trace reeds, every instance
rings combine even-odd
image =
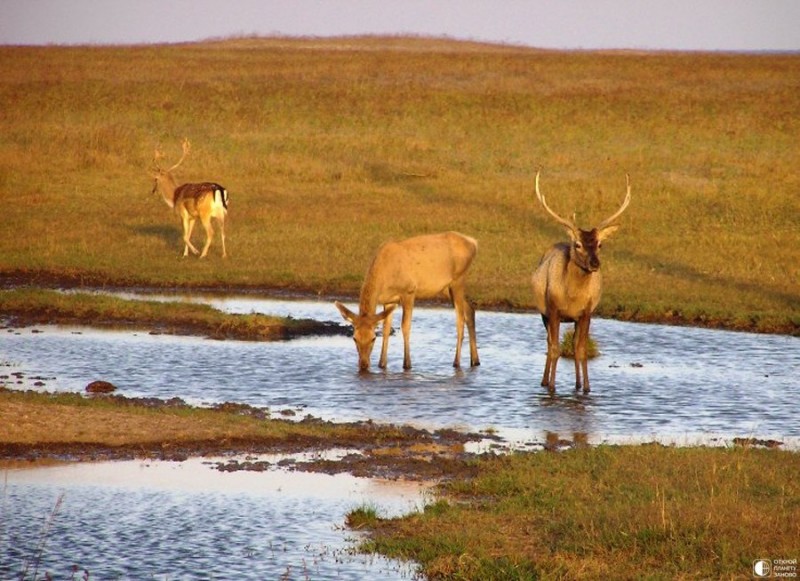
[[[62,491],[58,496],[50,512],[44,519],[39,536],[39,542],[33,555],[24,561],[23,566],[18,578],[21,581],[37,581],[39,578],[39,570],[45,550],[49,534],[59,512],[65,495]],[[49,574],[45,573],[45,579],[51,579]]]

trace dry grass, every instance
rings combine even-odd
[[[142,408],[122,408],[111,405],[78,405],[63,398],[58,402],[47,401],[46,396],[32,403],[30,397],[23,399],[7,393],[0,393],[3,402],[0,416],[3,420],[0,429],[0,442],[17,444],[80,443],[102,443],[113,446],[167,442],[196,441],[237,437],[263,437],[269,434],[265,423],[243,418],[235,420],[210,411],[202,412],[155,411]]]
[[[470,282],[472,296],[484,305],[530,306],[529,274],[544,249],[563,235],[534,202],[531,177],[542,167],[542,188],[556,211],[566,215],[578,210],[578,222],[589,226],[615,209],[624,194],[624,173],[632,174],[633,202],[605,253],[606,290],[601,313],[621,317],[721,322],[730,327],[797,332],[800,316],[797,288],[800,259],[798,177],[795,166],[800,153],[800,57],[793,55],[668,54],[557,52],[419,39],[244,39],[189,45],[134,47],[0,48],[0,197],[5,213],[5,234],[0,240],[0,272],[54,273],[97,284],[135,283],[174,287],[211,285],[296,288],[319,293],[356,293],[372,252],[384,239],[449,229],[461,230],[479,239],[480,250]],[[182,136],[192,139],[193,153],[178,172],[181,180],[218,180],[231,191],[229,236],[232,259],[223,262],[215,245],[208,261],[180,260],[178,221],[154,195],[146,173],[155,145],[177,158]]]
[[[104,447],[152,448],[152,445],[177,449],[183,444],[213,442],[209,449],[216,452],[226,451],[226,444],[234,451],[238,446],[229,442],[256,442],[279,449],[282,443],[294,442],[298,447],[341,445],[352,443],[391,441],[405,437],[401,428],[393,426],[360,426],[356,424],[333,424],[325,422],[293,422],[276,419],[263,419],[234,404],[224,404],[215,409],[191,407],[186,405],[148,405],[113,397],[84,397],[79,394],[57,394],[13,391],[4,389],[0,380],[0,445],[31,445],[45,448],[49,445],[72,445],[89,444]]]

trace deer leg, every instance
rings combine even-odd
[[[191,236],[195,223],[195,219],[190,217],[187,213],[182,218],[183,222],[184,240],[185,246],[183,256],[187,257],[190,249],[194,255],[200,254],[198,251],[191,242]]]
[[[457,339],[455,357],[453,364],[453,368],[460,368],[461,352],[463,341],[464,332],[465,314],[463,306],[464,298],[463,288],[454,284],[450,289],[450,296],[454,307],[456,318],[456,323]]]
[[[559,334],[560,320],[557,314],[549,318],[542,314],[543,321],[547,330],[547,353],[544,373],[542,380],[542,385],[547,387],[552,394],[555,390],[555,383],[557,363],[560,356]]]
[[[402,330],[404,345],[404,359],[403,368],[406,370],[411,369],[410,344],[411,323],[414,303],[414,297],[412,296],[403,299]]]
[[[575,359],[576,381],[576,391],[582,388],[584,393],[590,393],[588,373],[588,337],[590,321],[590,316],[584,314],[575,324]]]
[[[451,295],[456,312],[457,334],[457,344],[456,359],[454,363],[454,367],[460,367],[460,356],[463,339],[463,333],[464,323],[466,323],[469,335],[470,351],[470,365],[474,367],[480,365],[477,347],[477,343],[475,327],[475,312],[472,306],[467,299],[464,286],[463,281],[451,287]]]
[[[211,221],[210,216],[201,219],[206,235],[206,241],[202,252],[199,258],[205,258],[211,245],[213,239],[214,231]]]
[[[549,331],[548,318],[542,313],[541,318],[547,334],[547,346],[545,366],[543,376],[541,381],[541,385],[544,386],[548,385],[549,377],[549,369],[551,364],[549,347],[550,343],[549,336]]]
[[[475,318],[475,311],[473,307],[465,297],[466,321],[469,333],[470,349],[470,366],[480,366],[480,361],[478,353]]]
[[[379,367],[384,370],[387,366],[389,337],[391,336],[393,312],[392,311],[384,319],[383,324],[382,347],[379,362]],[[386,309],[387,305],[384,305],[384,310]]]
[[[222,257],[227,259],[227,255],[225,241],[225,222],[224,218],[219,221],[220,225],[221,236],[222,250]]]

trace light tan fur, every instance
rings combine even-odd
[[[359,369],[365,371],[369,369],[371,352],[376,338],[375,326],[383,320],[382,347],[379,366],[386,369],[389,336],[391,332],[392,314],[398,304],[403,307],[402,326],[404,345],[404,369],[411,369],[410,346],[411,320],[415,298],[432,298],[443,295],[451,299],[456,313],[457,344],[453,367],[460,368],[461,350],[466,322],[469,334],[471,367],[479,365],[475,327],[475,312],[466,297],[465,276],[477,252],[477,241],[456,231],[419,236],[400,241],[387,242],[379,248],[368,270],[361,290],[358,315],[339,302],[334,303],[343,317],[354,326],[354,340],[358,351]],[[383,312],[376,314],[378,304],[384,305]]]
[[[190,250],[195,255],[200,254],[200,258],[206,257],[214,236],[213,219],[217,220],[220,228],[223,259],[227,257],[225,241],[225,222],[227,214],[227,193],[223,187],[218,184],[210,182],[198,183],[189,183],[178,186],[172,172],[183,162],[190,150],[190,142],[185,138],[182,144],[183,154],[179,161],[167,170],[163,169],[157,164],[162,155],[157,149],[155,152],[151,174],[155,181],[153,191],[160,193],[165,203],[179,215],[182,225],[184,248],[183,257],[188,256]],[[201,253],[191,242],[191,237],[194,226],[198,218],[202,224],[206,234],[206,241]]]
[[[539,190],[539,172],[536,178],[536,195],[543,208],[558,222],[565,227],[571,241],[554,245],[542,257],[532,276],[534,305],[541,314],[547,333],[547,354],[542,384],[554,393],[557,362],[560,356],[559,328],[562,321],[575,323],[575,361],[576,389],[582,389],[584,393],[590,392],[587,347],[591,316],[599,303],[602,291],[602,277],[598,255],[603,240],[609,237],[619,227],[610,224],[623,213],[630,201],[631,195],[630,182],[627,175],[627,195],[619,210],[595,228],[581,231],[572,221],[564,219],[551,210]]]

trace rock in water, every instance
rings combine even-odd
[[[115,391],[116,387],[112,384],[108,382],[104,381],[93,381],[86,386],[86,392],[91,393],[110,393]]]

